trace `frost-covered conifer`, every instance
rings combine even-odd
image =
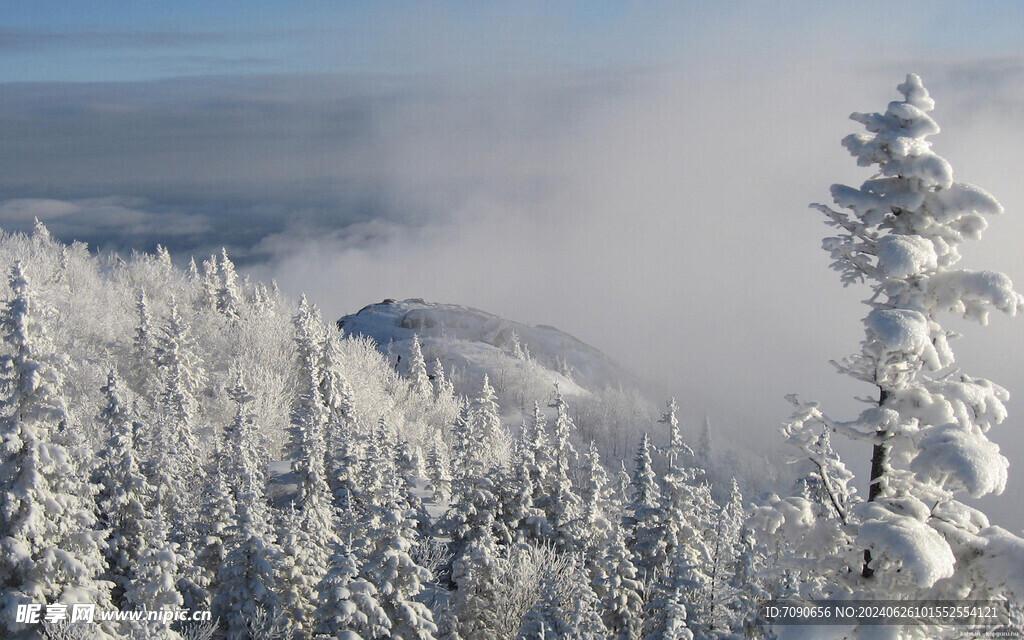
[[[339,541],[332,545],[331,568],[318,585],[318,604],[315,617],[317,622],[316,635],[317,640],[370,640],[389,636],[391,622],[377,600],[377,590],[371,583],[359,577],[357,561],[349,546]]]
[[[643,586],[638,579],[638,573],[633,561],[633,557],[626,545],[623,527],[614,527],[607,548],[598,564],[594,582],[594,589],[602,603],[603,619],[608,629],[616,640],[637,640],[641,635],[644,617],[643,610]]]
[[[157,244],[156,261],[165,274],[170,273],[173,269],[173,262],[169,251],[165,246]]]
[[[155,474],[152,481],[157,491],[157,499],[168,515],[174,537],[183,545],[183,552],[188,560],[191,552],[190,535],[200,497],[197,484],[188,481],[201,467],[199,444],[195,431],[199,408],[196,396],[205,383],[205,374],[191,334],[191,328],[179,312],[177,304],[172,300],[168,316],[157,340],[156,362],[165,386],[161,395],[155,458],[151,466]]]
[[[707,623],[714,629],[728,630],[732,621],[732,606],[736,596],[736,586],[734,580],[736,573],[736,564],[741,553],[741,532],[745,518],[743,499],[737,483],[733,478],[729,501],[719,512],[714,542],[708,601],[709,607]]]
[[[153,515],[146,520],[140,548],[136,550],[136,562],[132,569],[130,585],[124,595],[125,609],[156,611],[182,609],[184,601],[177,588],[180,569],[184,560],[177,552],[178,545],[170,541],[166,522],[160,507],[156,504]],[[173,631],[167,621],[158,620],[140,623],[138,630],[148,638],[173,640],[181,637]]]
[[[352,428],[354,419],[354,402],[352,386],[341,371],[338,341],[335,334],[329,332],[322,341],[321,354],[319,361],[319,388],[323,404],[326,409],[325,440],[327,449],[326,468],[331,489],[336,492],[340,482],[349,484],[353,481],[355,457]]]
[[[451,464],[448,447],[444,441],[440,428],[435,430],[430,442],[427,457],[427,474],[430,481],[430,489],[437,504],[446,504],[450,497],[452,489]]]
[[[253,620],[259,616],[261,610],[276,616],[281,610],[281,601],[276,591],[275,566],[280,560],[280,551],[269,537],[256,532],[254,524],[243,505],[234,531],[235,541],[218,576],[220,590],[214,602],[214,609],[226,627],[226,637],[230,640],[244,640],[250,637],[249,629]]]
[[[227,473],[227,479],[232,487],[233,494],[236,500],[243,494],[261,490],[267,481],[268,465],[270,457],[259,428],[256,415],[249,406],[255,399],[245,383],[240,372],[237,372],[232,385],[226,389],[226,393],[235,404],[235,414],[231,423],[225,431],[225,453],[224,462]]]
[[[480,526],[483,519],[493,515],[496,505],[496,498],[493,480],[484,462],[483,443],[477,432],[478,424],[472,417],[471,410],[465,406],[453,425],[453,486],[450,508],[443,518],[442,526],[457,544],[461,545],[473,529]]]
[[[439,358],[435,358],[433,367],[436,390],[436,396],[440,404],[446,404],[451,402],[455,402],[455,396],[454,385],[448,378],[445,373],[444,368]]]
[[[707,471],[710,471],[712,463],[713,448],[710,421],[709,417],[705,415],[703,420],[700,434],[698,440],[695,455],[699,466]]]
[[[526,439],[526,425],[517,443],[516,460],[512,470],[500,483],[498,488],[500,495],[500,516],[503,521],[503,530],[507,532],[506,544],[515,541],[539,541],[547,538],[550,534],[550,527],[542,509],[535,506],[533,497],[535,492],[529,459],[536,457],[530,454]]]
[[[684,590],[681,585],[677,585],[656,598],[652,603],[653,614],[648,618],[647,625],[649,632],[643,636],[644,640],[693,640],[694,636],[693,632],[688,625],[688,615],[685,603],[686,598]]]
[[[0,617],[0,623],[11,634],[25,626],[15,620],[17,604],[68,602],[94,603],[102,608],[110,606],[110,584],[99,579],[105,568],[103,549],[104,533],[99,530],[93,504],[93,494],[84,471],[79,465],[81,452],[72,452],[60,442],[70,420],[62,391],[69,358],[56,352],[46,333],[47,310],[40,306],[19,261],[14,264],[10,275],[11,297],[0,313],[0,329],[9,352],[0,359],[0,370],[3,374],[3,412],[0,421]]]
[[[220,279],[219,285],[216,295],[216,309],[230,319],[237,319],[241,313],[243,298],[242,293],[239,287],[237,274],[233,263],[228,256],[226,248],[222,248],[218,266]]]
[[[637,449],[633,479],[631,502],[627,505],[624,522],[630,535],[630,549],[634,557],[642,579],[649,580],[655,579],[665,565],[665,543],[663,529],[663,515],[660,502],[661,496],[651,459],[649,437],[645,433]]]
[[[458,631],[459,624],[454,607],[449,599],[442,607],[437,619],[438,632],[437,635],[437,640],[463,640]]]
[[[823,428],[816,440],[807,443],[805,450],[808,459],[812,465],[812,469],[805,481],[810,497],[819,504],[828,517],[835,517],[845,522],[849,521],[849,513],[852,506],[859,501],[855,487],[851,485],[854,475],[847,468],[832,447],[829,429]]]
[[[718,539],[716,531],[719,510],[712,498],[710,485],[703,478],[704,474],[695,467],[684,466],[685,457],[676,460],[665,477],[660,537],[667,563],[651,588],[654,593],[647,607],[661,615],[664,609],[682,601],[688,606],[690,619],[706,619],[710,600],[712,576],[715,564],[715,550]]]
[[[862,167],[876,165],[876,174],[857,188],[834,184],[831,191],[835,206],[813,205],[839,233],[823,241],[844,284],[866,282],[870,289],[862,349],[838,365],[841,372],[878,388],[878,401],[851,422],[828,419],[817,406],[797,401],[797,413],[784,430],[789,440],[805,450],[816,440],[822,426],[873,447],[867,501],[851,508],[845,532],[855,539],[845,568],[825,578],[840,591],[908,598],[1006,593],[1007,584],[985,580],[987,559],[1007,551],[1003,545],[988,546],[1002,532],[990,527],[984,515],[961,502],[961,496],[979,497],[1004,490],[1009,463],[986,433],[1006,418],[1007,391],[990,381],[966,375],[955,368],[949,341],[955,335],[938,324],[943,313],[960,314],[984,324],[993,309],[1012,315],[1024,310],[1024,301],[1005,274],[959,268],[961,242],[978,239],[987,225],[985,217],[1003,212],[997,200],[979,188],[954,181],[950,164],[932,150],[927,138],[940,130],[928,114],[935,105],[918,76],[910,74],[898,88],[904,99],[890,103],[883,113],[855,113],[850,117],[865,126],[867,133],[847,136],[842,142]]]
[[[233,466],[228,459],[228,446],[218,441],[214,446],[213,454],[209,462],[203,494],[203,505],[197,525],[197,541],[194,547],[196,567],[198,575],[197,585],[208,593],[215,591],[217,573],[225,561],[230,539],[230,530],[236,516],[234,491],[228,475]]]
[[[578,456],[571,439],[575,426],[568,412],[568,408],[560,391],[556,386],[554,402],[552,406],[557,410],[554,428],[554,440],[551,496],[550,494],[549,521],[560,545],[570,549],[575,543],[571,529],[572,523],[581,515],[581,502],[573,486],[572,475]]]
[[[283,610],[277,590],[276,577],[277,566],[281,563],[281,553],[271,529],[262,472],[252,466],[252,458],[242,455],[235,458],[239,475],[236,481],[237,493],[235,521],[230,531],[231,539],[226,559],[218,574],[219,589],[213,608],[226,626],[228,640],[242,640],[247,638],[251,624],[261,611],[273,618]],[[231,448],[234,454],[240,453],[236,447],[242,440],[237,434],[245,432],[239,429],[234,435],[234,444]]]
[[[377,588],[379,601],[391,623],[391,637],[409,640],[434,640],[437,630],[430,609],[417,599],[424,589],[424,584],[431,579],[430,572],[415,562],[410,554],[415,538],[415,523],[401,508],[383,507],[379,527],[372,533],[371,548],[363,568],[363,576]]]
[[[603,465],[595,442],[591,441],[587,452],[584,456],[583,477],[580,493],[582,507],[576,537],[578,546],[584,551],[589,567],[597,559],[610,537],[612,527],[607,511],[609,504],[608,475]]]
[[[132,343],[133,365],[131,373],[136,387],[146,399],[157,397],[161,389],[161,385],[155,360],[158,346],[158,337],[152,323],[152,319],[147,298],[144,290],[140,289],[136,303],[136,311],[138,315],[138,321]]]
[[[292,460],[300,459],[308,438],[322,439],[324,426],[328,416],[320,386],[322,373],[320,359],[323,353],[322,344],[323,324],[318,309],[307,301],[306,296],[301,296],[298,311],[293,320],[298,372],[296,395],[292,411],[289,443],[286,452]]]
[[[299,394],[292,412],[293,451],[297,459],[293,462],[298,488],[292,517],[287,519],[279,535],[280,544],[291,566],[280,585],[282,597],[300,638],[312,631],[311,617],[315,608],[316,587],[327,571],[331,545],[336,539],[332,496],[326,474],[327,449],[324,430],[330,413],[324,402],[324,377],[320,368],[323,351],[321,336],[322,330],[317,311],[303,299],[298,315],[294,318],[299,366]],[[328,383],[327,389],[333,396],[333,385]]]
[[[418,334],[414,334],[410,351],[409,376],[413,391],[424,398],[429,398],[433,396],[433,388],[430,381]]]
[[[452,564],[452,580],[457,587],[452,599],[458,612],[460,636],[467,640],[498,640],[497,629],[498,614],[496,593],[500,586],[499,551],[492,533],[492,524],[489,517],[485,518],[470,534],[470,540]]]
[[[626,503],[630,500],[632,485],[632,477],[626,467],[625,460],[620,460],[620,464],[619,469],[616,474],[616,496],[618,501],[622,504]]]
[[[277,537],[277,543],[283,556],[276,567],[276,582],[282,605],[292,623],[292,631],[297,639],[310,638],[317,625],[315,619],[318,586],[329,570],[330,556],[320,565],[317,555],[325,542],[331,546],[338,541],[331,530],[325,540],[319,540],[307,529],[308,519],[305,513],[297,511],[293,503],[280,520]]]
[[[508,463],[510,444],[510,440],[500,418],[500,409],[495,391],[489,381],[489,376],[485,374],[479,395],[473,400],[469,413],[469,419],[472,426],[472,432],[478,443],[478,453],[481,457],[481,461],[487,466],[500,466]]]
[[[528,469],[534,490],[533,499],[535,506],[542,508],[547,508],[554,481],[553,471],[554,461],[551,454],[547,431],[547,420],[539,405],[535,401],[531,418],[525,424],[522,437],[523,441],[522,456],[524,466]]]
[[[666,411],[658,422],[668,425],[669,431],[669,444],[666,452],[670,467],[674,465],[677,459],[685,455],[693,456],[694,452],[683,441],[679,426],[679,421],[676,414],[679,408],[674,397],[667,404]]]
[[[216,310],[218,302],[220,288],[220,284],[218,262],[216,255],[212,255],[207,259],[202,262],[201,293],[199,308],[204,308],[212,310]]]
[[[107,534],[104,554],[108,563],[104,577],[114,583],[112,595],[115,606],[121,606],[121,600],[130,582],[131,568],[137,564],[138,551],[142,548],[147,511],[152,499],[152,490],[139,466],[135,434],[137,425],[125,403],[117,374],[112,370],[108,374],[107,383],[101,389],[105,396],[105,404],[98,417],[102,433],[109,434],[106,447],[99,453],[100,461],[93,479],[98,488],[97,503],[101,523]]]

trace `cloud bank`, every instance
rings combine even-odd
[[[860,339],[863,291],[841,288],[819,243],[827,231],[807,204],[827,199],[831,182],[858,184],[867,177],[837,144],[858,126],[844,118],[850,111],[883,109],[907,70],[920,72],[938,102],[936,146],[963,179],[989,189],[1008,209],[978,247],[965,250],[968,265],[1005,270],[1023,285],[1024,192],[1016,182],[1022,151],[1006,142],[1020,135],[1022,59],[1011,57],[935,63],[908,54],[895,63],[877,58],[851,62],[797,51],[764,59],[743,55],[692,60],[679,67],[401,77],[387,74],[242,76],[91,84],[11,84],[0,93],[0,227],[22,231],[38,216],[62,239],[80,239],[102,250],[150,250],[163,243],[183,262],[225,246],[253,277],[274,278],[289,292],[307,291],[332,318],[387,297],[416,297],[475,306],[516,320],[557,325],[648,376],[657,394],[679,396],[691,425],[707,412],[718,427],[719,441],[772,449],[781,445],[777,429],[789,412],[782,396],[795,391],[845,418],[860,409],[851,397],[870,393],[833,373],[827,361],[854,351]],[[966,373],[987,376],[1024,394],[1022,327],[998,318],[989,331],[967,326],[959,349]],[[1010,423],[992,435],[1014,464],[1006,497],[991,499],[990,511],[1019,530],[1024,521],[1011,507],[1024,488],[1024,411],[1012,403]],[[852,467],[863,473],[867,454],[851,446]]]

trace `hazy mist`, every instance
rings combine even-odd
[[[869,176],[838,144],[843,135],[859,130],[849,112],[883,110],[908,70],[920,73],[937,103],[935,149],[952,163],[957,178],[989,189],[1007,209],[981,242],[964,250],[966,265],[1002,270],[1024,286],[1024,190],[1020,185],[1024,57],[999,51],[941,52],[914,41],[904,46],[876,33],[877,47],[856,47],[861,36],[843,31],[833,16],[766,33],[744,18],[716,36],[702,33],[654,63],[577,65],[509,64],[433,72],[286,73],[126,81],[6,83],[0,93],[0,227],[25,230],[36,215],[60,238],[120,252],[166,245],[182,263],[226,245],[251,277],[277,280],[287,292],[307,292],[331,318],[385,298],[415,297],[475,306],[515,320],[554,325],[605,351],[648,379],[655,394],[678,396],[690,425],[708,413],[722,447],[782,448],[778,428],[790,412],[783,395],[796,392],[843,419],[859,410],[852,398],[872,391],[834,373],[828,361],[854,352],[861,340],[864,289],[843,289],[819,243],[828,230],[808,203],[827,200],[832,182],[858,184]],[[1024,398],[1024,319],[995,318],[989,329],[959,323],[966,337],[955,345],[966,373],[990,378]],[[1011,403],[1009,421],[990,435],[1012,462],[1006,495],[985,501],[993,519],[1020,531],[1024,520],[1019,508],[1024,482],[1024,404]],[[866,450],[842,449],[860,476],[866,468]]]

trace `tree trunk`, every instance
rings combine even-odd
[[[885,487],[885,481],[884,474],[888,461],[890,446],[888,442],[884,441],[875,444],[873,448],[870,475],[870,483],[868,497],[868,502],[873,502],[882,492]],[[869,566],[872,559],[870,550],[864,550],[864,562],[861,575],[866,578],[871,578],[875,571]],[[879,407],[884,404],[888,395],[886,391],[880,388]],[[881,429],[877,432],[880,437],[884,437],[885,430]]]

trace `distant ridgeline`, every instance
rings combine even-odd
[[[493,380],[500,376],[502,368],[513,365],[506,360],[531,361],[548,371],[549,387],[557,381],[569,395],[631,384],[631,376],[605,354],[568,334],[546,325],[532,326],[504,319],[484,311],[452,304],[427,303],[420,299],[397,301],[388,299],[337,320],[338,327],[350,334],[371,337],[396,360],[400,356],[407,363],[412,337],[418,335],[427,362],[432,363],[439,357],[446,369],[458,368],[465,371],[467,380],[475,387],[485,371]],[[458,392],[470,392],[460,388]]]

